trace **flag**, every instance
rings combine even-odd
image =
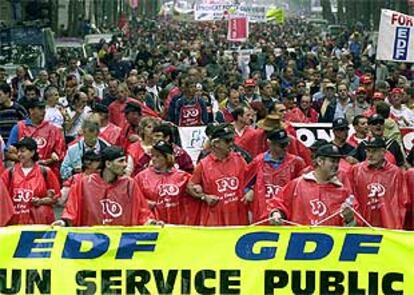
[[[377,54],[376,56],[377,60],[385,60],[397,62],[414,62],[414,17],[395,11],[386,9],[382,9],[379,31],[378,35]]]
[[[272,7],[268,9],[266,13],[266,20],[269,22],[274,21],[278,24],[284,24],[285,12],[283,8],[281,8]]]

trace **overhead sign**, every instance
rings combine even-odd
[[[414,289],[414,269],[409,262],[414,260],[414,232],[409,232],[358,228],[288,227],[237,227],[233,228],[147,227],[112,227],[70,228],[28,227],[0,228],[1,245],[0,250],[0,294],[411,294]]]
[[[385,60],[397,62],[414,62],[414,17],[394,11],[385,9],[382,9],[380,25],[378,39],[377,54],[376,58],[379,60]]]
[[[194,14],[196,21],[208,21],[221,20],[229,15],[229,12],[233,12],[238,15],[242,15],[247,17],[250,22],[266,22],[266,16],[267,6],[263,5],[243,5],[235,6],[235,4],[196,4]]]
[[[228,25],[228,32],[227,39],[228,41],[237,42],[243,42],[247,41],[249,33],[249,27],[248,20],[246,16],[238,16],[236,17],[232,16],[229,18]]]

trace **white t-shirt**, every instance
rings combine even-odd
[[[23,172],[24,176],[26,176],[32,171],[33,167],[26,168],[22,167],[21,168]]]
[[[84,121],[89,117],[91,110],[92,109],[88,106],[86,106],[83,111],[82,113],[74,123],[71,129],[66,132],[67,136],[77,136],[79,131],[80,131],[83,121]],[[67,112],[70,117],[70,118],[74,118],[76,114],[76,113],[74,110],[70,109],[69,108]]]

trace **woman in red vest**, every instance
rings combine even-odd
[[[52,171],[48,167],[41,166],[37,163],[38,157],[36,142],[30,138],[26,137],[16,144],[19,162],[14,167],[3,172],[2,179],[8,189],[14,205],[15,213],[9,224],[51,224],[55,219],[54,211],[52,206],[60,196],[60,188],[58,179]]]

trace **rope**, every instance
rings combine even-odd
[[[310,226],[314,227],[317,226],[318,226],[333,218],[339,214],[340,214],[342,210],[337,210],[337,211],[323,219],[316,223]]]
[[[250,226],[254,226],[262,224],[267,222],[273,219],[274,218],[271,217],[264,219],[257,222],[249,225]],[[304,225],[294,222],[284,219],[279,219],[283,222],[290,225],[301,226],[302,226]]]
[[[352,207],[350,207],[351,209],[357,217],[361,219],[365,225],[366,225],[371,229],[377,230],[376,229],[378,228],[376,228],[369,223],[365,218]]]

